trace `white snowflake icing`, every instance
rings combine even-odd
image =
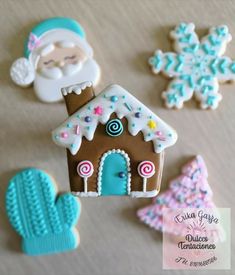
[[[170,37],[174,40],[174,48],[177,53],[171,52],[164,53],[159,50],[156,51],[154,56],[149,59],[149,62],[155,74],[161,72],[173,79],[170,83],[166,91],[163,92],[162,96],[164,99],[167,107],[172,108],[172,107],[181,108],[183,107],[183,103],[191,98],[194,94],[201,104],[200,107],[204,109],[208,108],[215,109],[218,107],[219,102],[222,98],[221,94],[218,93],[219,87],[218,83],[231,80],[235,80],[235,62],[228,57],[222,56],[226,50],[226,46],[232,39],[227,26],[220,26],[211,28],[208,35],[204,36],[200,42],[197,35],[194,30],[195,28],[194,24],[181,23],[170,33]]]
[[[106,124],[110,118],[111,114],[115,113],[119,119],[126,118],[128,122],[128,131],[133,136],[137,135],[141,130],[145,141],[152,141],[154,145],[154,149],[156,153],[161,153],[165,148],[174,144],[177,139],[177,133],[162,120],[138,100],[127,91],[118,85],[110,85],[95,98],[89,102],[71,116],[60,126],[52,132],[52,136],[55,143],[61,146],[68,148],[73,156],[79,151],[83,137],[90,141],[92,141],[97,127],[99,123]]]

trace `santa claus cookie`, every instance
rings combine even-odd
[[[68,112],[70,117],[56,129],[52,132],[53,140],[60,146],[67,148],[67,152],[71,189],[74,194],[81,197],[112,196],[128,195],[132,197],[153,197],[157,195],[160,189],[160,185],[164,159],[164,149],[176,143],[177,135],[175,131],[142,103],[123,88],[117,85],[112,85],[103,90],[98,96],[95,96],[91,82],[86,82],[62,89]]]
[[[56,102],[62,100],[61,88],[67,85],[84,81],[91,81],[95,86],[98,82],[100,77],[100,69],[93,57],[93,51],[86,39],[84,31],[80,24],[71,18],[57,17],[50,18],[42,22],[33,28],[28,37],[24,49],[24,57],[17,59],[13,64],[10,70],[10,74],[13,81],[19,86],[26,87],[33,83],[35,92],[37,96],[41,101],[48,102]]]

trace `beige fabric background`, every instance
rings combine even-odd
[[[32,88],[22,89],[13,85],[9,78],[9,67],[13,60],[22,55],[23,43],[27,34],[36,22],[52,16],[70,16],[79,21],[85,29],[89,41],[94,48],[95,56],[102,69],[102,80],[96,92],[101,91],[107,84],[118,83],[131,92],[177,130],[180,138],[175,146],[167,150],[162,183],[163,189],[167,187],[169,179],[177,175],[182,164],[192,156],[200,153],[205,158],[209,171],[209,182],[214,192],[214,200],[218,206],[234,208],[235,144],[235,85],[224,84],[219,87],[224,98],[217,111],[200,111],[194,101],[187,103],[184,109],[179,111],[167,110],[163,107],[160,95],[168,82],[163,76],[152,76],[146,61],[154,50],[159,48],[165,51],[171,49],[167,34],[173,26],[181,21],[191,21],[196,24],[198,33],[202,36],[212,26],[224,23],[228,25],[231,33],[235,38],[235,1],[227,0],[154,0],[122,0],[118,1],[104,0],[83,1],[61,0],[0,0],[0,81],[1,85],[0,106],[0,224],[0,275],[80,274],[84,275],[99,274],[189,274],[190,272],[162,271],[162,236],[139,222],[135,214],[138,208],[151,202],[146,199],[114,198],[82,199],[83,212],[78,226],[82,242],[79,249],[71,253],[39,257],[27,257],[20,252],[20,239],[8,224],[4,208],[4,196],[8,181],[18,169],[30,166],[38,167],[48,171],[57,179],[59,189],[65,191],[69,189],[65,150],[56,146],[51,140],[49,132],[67,117],[64,103],[49,105],[38,102],[34,95]],[[226,52],[228,56],[235,57],[235,44],[231,42]],[[213,272],[213,274],[234,274],[234,264],[233,270]],[[235,251],[234,238],[232,235],[232,255]],[[208,274],[201,270],[199,274]]]

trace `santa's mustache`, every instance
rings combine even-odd
[[[62,67],[56,67],[58,66],[47,68],[45,67],[38,70],[38,73],[42,76],[46,78],[53,79],[58,79],[64,76],[70,76],[74,74],[80,70],[82,66],[81,67],[81,62],[77,62],[79,63],[71,64],[66,64]]]

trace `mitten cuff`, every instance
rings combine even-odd
[[[48,234],[44,236],[23,239],[22,248],[25,253],[29,255],[33,255],[57,253],[63,252],[69,250],[75,249],[77,246],[79,242],[79,235],[74,233],[72,230],[67,230],[57,234]]]

